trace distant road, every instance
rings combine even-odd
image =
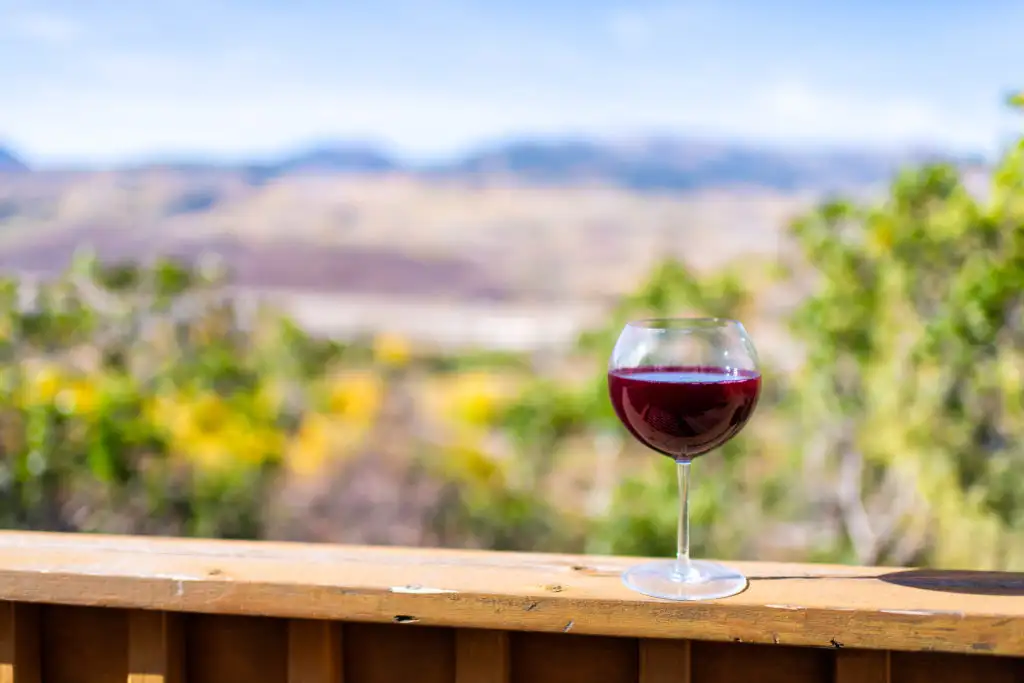
[[[336,294],[295,290],[228,287],[226,291],[238,304],[243,313],[255,311],[261,304],[281,309],[311,334],[343,340],[381,333],[400,335],[413,343],[434,347],[456,349],[476,348],[490,350],[525,352],[566,349],[573,344],[581,332],[600,323],[604,310],[597,304],[514,304],[470,302],[421,301],[407,298]],[[53,276],[42,272],[8,270],[5,274],[16,274],[28,287],[25,294],[27,304],[34,295],[33,284]]]
[[[596,306],[562,304],[527,306],[518,305],[452,302],[430,302],[297,292],[264,291],[242,293],[243,297],[269,302],[287,312],[311,333],[338,338],[346,338],[382,332],[398,334],[412,341],[448,348],[476,347],[486,349],[524,352],[563,348],[573,344],[580,333],[600,320],[601,310]]]

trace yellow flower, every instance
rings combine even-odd
[[[182,440],[195,431],[189,406],[179,397],[160,397],[151,404],[150,419],[171,437],[177,440]]]
[[[266,426],[250,424],[246,419],[236,418],[221,431],[220,435],[238,465],[249,467],[256,467],[273,458],[280,452],[283,444],[283,437],[275,430]]]
[[[101,393],[96,383],[87,379],[77,379],[59,391],[55,398],[56,402],[64,412],[71,414],[86,415],[94,413],[100,404]]]
[[[328,409],[331,414],[344,417],[360,424],[370,424],[376,416],[383,400],[384,388],[381,378],[374,374],[365,372],[359,373],[347,373],[335,379],[329,388],[328,401]]]
[[[287,457],[287,465],[292,472],[300,476],[309,476],[319,473],[331,462],[336,462],[353,454],[364,441],[372,425],[366,423],[362,424],[347,419],[335,417],[321,413],[310,413],[304,416],[297,433],[288,450]]]
[[[236,408],[227,400],[212,391],[196,395],[182,391],[156,397],[146,406],[145,414],[167,437],[172,451],[196,468],[205,472],[223,473],[233,469],[256,467],[278,456],[283,449],[284,437],[273,424],[270,418],[254,417]]]
[[[43,364],[35,367],[31,367],[26,371],[25,402],[36,405],[52,403],[60,391],[64,380],[64,374],[58,366],[53,364]]]
[[[487,452],[471,444],[464,443],[455,445],[444,453],[442,467],[447,476],[477,489],[492,489],[501,485],[504,480],[504,472],[499,462]]]
[[[230,408],[224,398],[217,394],[210,392],[206,392],[198,397],[188,408],[190,420],[197,430],[204,433],[214,433],[222,430],[230,415]]]
[[[296,437],[289,450],[287,462],[290,469],[300,476],[307,476],[319,472],[330,455],[331,444],[330,423],[327,417],[318,413],[312,413],[306,415],[301,424]]]
[[[423,400],[435,418],[455,429],[469,428],[474,429],[485,428],[492,422],[503,400],[507,395],[507,387],[498,376],[482,372],[472,372],[461,374],[429,387]]]
[[[204,473],[221,473],[230,471],[234,460],[230,452],[223,442],[214,435],[204,435],[190,441],[187,445],[181,444],[186,448],[182,454],[191,464]]]
[[[373,346],[373,353],[376,361],[385,365],[394,366],[403,366],[409,362],[411,355],[411,350],[409,345],[404,339],[399,336],[391,334],[381,334],[375,338]]]
[[[461,376],[455,399],[455,416],[468,424],[475,425],[486,425],[492,420],[497,411],[499,402],[502,396],[501,387],[495,382],[494,378],[482,373],[471,373]]]

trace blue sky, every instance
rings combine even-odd
[[[0,0],[0,139],[38,163],[115,162],[159,155],[239,157],[274,153],[317,140],[365,138],[414,157],[442,155],[489,140],[522,134],[626,136],[653,133],[704,136],[790,145],[897,146],[928,144],[963,150],[988,150],[1017,123],[1001,108],[1000,96],[1010,87],[1024,85],[1024,1],[876,0],[817,2],[809,0],[684,0],[677,2],[598,0],[121,0]]]

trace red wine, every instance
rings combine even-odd
[[[674,459],[688,460],[713,450],[735,436],[745,425],[756,406],[760,392],[761,378],[758,372],[699,366],[662,366],[619,369],[608,372],[608,378],[611,401],[620,420],[637,439],[649,447]]]

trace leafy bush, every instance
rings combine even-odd
[[[811,291],[788,319],[793,348],[801,350],[802,360],[793,373],[765,367],[767,399],[736,444],[697,462],[694,523],[698,552],[760,556],[783,553],[791,543],[795,558],[894,564],[918,563],[981,568],[1024,568],[1024,400],[1024,143],[1021,139],[995,166],[987,192],[970,192],[958,169],[942,164],[901,172],[884,201],[864,204],[830,200],[794,222],[789,233],[796,250],[777,264],[743,263],[709,277],[697,277],[677,263],[664,263],[637,294],[625,300],[609,328],[583,338],[583,349],[604,357],[622,323],[633,316],[698,313],[748,318],[767,279]],[[628,477],[592,541],[601,550],[665,554],[671,549],[675,520],[674,476],[669,467]],[[594,411],[584,420],[602,425],[607,415]]]

